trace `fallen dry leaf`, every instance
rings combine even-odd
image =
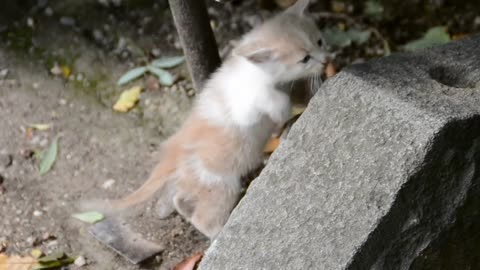
[[[69,77],[71,73],[71,69],[67,66],[61,66],[61,73],[64,78],[68,78]]]
[[[36,259],[41,258],[39,257],[43,256],[43,252],[41,250],[37,249],[33,249],[30,253],[31,256]]]
[[[270,138],[270,139],[267,143],[264,148],[264,153],[269,154],[273,153],[278,146],[279,146],[280,142],[280,138],[276,137],[272,137],[274,138]]]
[[[141,86],[135,86],[125,91],[123,91],[118,100],[113,107],[114,110],[121,112],[126,112],[133,108],[138,101],[139,99],[140,94],[143,89]]]
[[[198,253],[186,259],[174,267],[174,270],[191,270],[196,269],[196,267],[202,258],[203,257],[203,253]]]
[[[35,263],[36,265],[37,260],[31,257],[21,257],[17,255],[16,255],[9,257],[4,254],[0,254],[0,270],[30,270]]]
[[[51,125],[49,124],[29,124],[29,127],[40,131],[45,131],[51,128]]]
[[[303,104],[297,105],[296,104],[292,106],[291,111],[291,116],[294,117],[301,114],[305,111],[306,107],[307,106]]]
[[[333,62],[328,62],[328,63],[325,68],[325,74],[327,78],[333,77],[337,72],[333,64],[331,63]]]
[[[26,129],[25,136],[27,141],[30,141],[33,137],[33,128],[30,127]]]
[[[452,35],[452,40],[456,41],[466,37],[470,35],[467,33],[459,33],[457,34]]]
[[[347,4],[341,1],[332,1],[331,4],[331,9],[336,13],[344,13],[345,11],[347,6],[346,6]]]

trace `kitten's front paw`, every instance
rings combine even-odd
[[[274,100],[275,104],[275,110],[274,117],[272,117],[273,120],[277,126],[282,127],[289,119],[291,115],[291,106],[290,99],[287,95],[283,94],[281,94],[277,96],[278,97]]]

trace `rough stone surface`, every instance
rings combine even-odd
[[[478,260],[480,237],[480,127],[480,35],[472,38],[412,54],[399,54],[350,67],[323,85],[261,174],[254,182],[231,216],[224,230],[208,250],[199,269],[219,269],[480,269]]]

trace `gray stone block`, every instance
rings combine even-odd
[[[324,84],[312,100],[305,112],[293,127],[288,137],[272,156],[268,165],[250,187],[246,195],[233,212],[223,231],[210,247],[200,266],[202,270],[243,269],[480,269],[480,176],[480,35],[465,40],[410,54],[399,54],[349,67]]]

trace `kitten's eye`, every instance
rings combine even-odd
[[[311,56],[307,54],[300,62],[303,63],[307,63],[311,58]]]
[[[317,44],[320,48],[323,44],[323,41],[324,40],[320,39],[317,41]]]

